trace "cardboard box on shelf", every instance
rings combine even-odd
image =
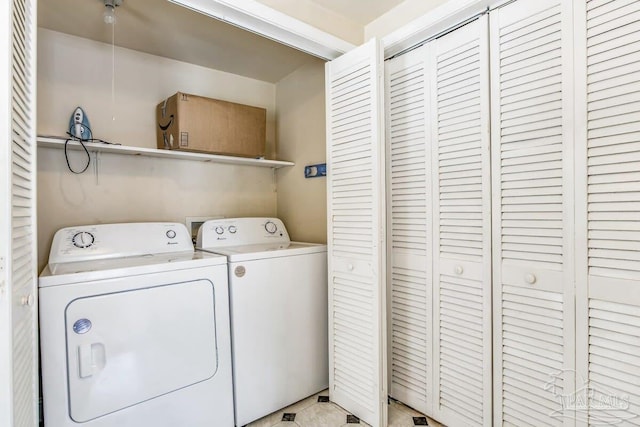
[[[156,106],[157,138],[157,147],[161,149],[179,150],[201,152],[257,158],[265,156],[266,122],[266,109],[178,92]]]

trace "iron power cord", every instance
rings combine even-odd
[[[64,150],[65,158],[67,166],[70,171],[75,174],[81,174],[85,172],[88,168],[91,161],[90,154],[85,144],[85,142],[106,144],[111,145],[121,145],[118,143],[114,143],[100,139],[96,138],[79,138],[69,132],[66,132],[69,137],[65,140]],[[87,156],[86,164],[82,170],[78,171],[73,169],[70,164],[68,153],[68,143],[72,141],[79,142]],[[83,125],[89,131],[89,135],[93,135],[91,130],[87,125]]]

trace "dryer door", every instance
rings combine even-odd
[[[194,281],[76,299],[68,305],[65,313],[70,415],[75,422],[84,422],[117,411],[211,378],[217,372],[217,362],[213,284],[207,280]]]

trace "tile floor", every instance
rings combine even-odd
[[[344,427],[369,426],[337,405],[328,401],[328,389],[298,402],[290,406],[249,424],[245,427]],[[389,427],[410,427],[424,425],[436,427],[442,427],[441,424],[398,402],[390,401],[389,410]]]

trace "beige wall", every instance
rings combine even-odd
[[[303,67],[277,83],[277,104],[278,118],[277,122],[278,152],[281,158],[296,161],[296,166],[289,168],[285,168],[277,170],[278,200],[278,215],[285,223],[293,240],[326,243],[326,178],[304,178],[304,165],[324,163],[326,158],[325,121],[324,62],[318,60],[315,64]]]
[[[58,228],[74,225],[131,221],[184,221],[186,216],[222,215],[227,216],[276,215],[276,198],[274,177],[271,169],[197,162],[103,154],[100,158],[98,176],[91,169],[81,175],[75,175],[67,170],[62,150],[40,148],[38,152],[38,193],[39,267],[43,267],[46,262],[53,234]],[[116,47],[116,82],[115,105],[112,109],[111,86],[111,46],[41,29],[38,42],[38,134],[63,135],[67,128],[69,117],[78,104],[85,109],[96,137],[132,146],[155,147],[155,129],[154,108],[159,101],[177,91],[190,92],[221,99],[264,107],[268,112],[268,152],[275,154],[275,85]],[[73,152],[73,159],[82,160],[78,152]]]
[[[38,34],[38,134],[63,135],[67,129],[69,118],[76,106],[81,105],[89,117],[95,137],[133,146],[155,147],[156,136],[155,125],[155,107],[161,101],[178,91],[267,108],[267,157],[273,157],[275,152],[275,85],[207,68],[122,48],[115,48],[115,95],[112,102],[112,49],[110,45],[40,28]]]
[[[449,0],[405,0],[405,1],[370,23],[365,26],[364,31],[364,40],[367,41],[374,37],[381,38],[391,33],[434,9]]]

